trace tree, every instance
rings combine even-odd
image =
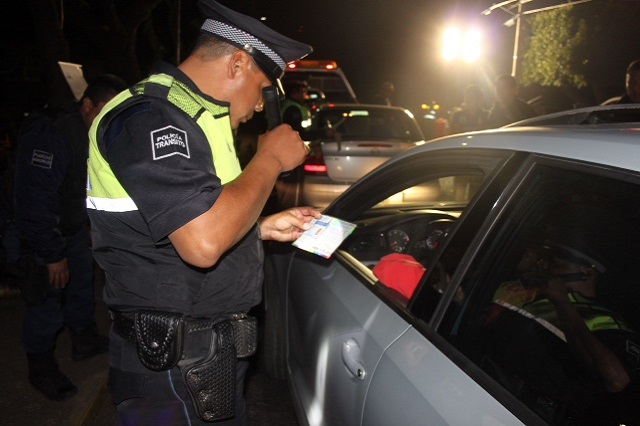
[[[524,54],[523,71],[520,80],[523,85],[530,85],[536,83],[542,86],[567,87],[584,88],[588,83],[578,64],[576,64],[576,52],[586,40],[587,26],[584,20],[575,18],[571,13],[572,6],[539,13],[533,16],[530,23],[531,35],[528,39],[528,48]]]
[[[523,17],[527,34],[524,38],[522,50],[523,54],[522,73],[518,80],[524,85],[539,85],[543,87],[557,87],[578,103],[584,104],[585,88],[590,94],[591,104],[599,103],[611,96],[621,93],[624,89],[624,75],[627,64],[640,56],[637,49],[637,24],[640,20],[640,0],[599,0],[573,6],[537,13]]]

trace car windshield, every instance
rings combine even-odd
[[[339,137],[343,140],[373,140],[386,141],[390,140],[407,141],[421,141],[422,136],[417,126],[411,117],[401,110],[389,109],[374,109],[356,108],[354,109],[330,109],[323,111],[318,115],[315,125],[320,132],[320,137],[334,138]]]
[[[483,180],[482,176],[463,176],[449,176],[437,178],[405,189],[396,193],[380,202],[373,207],[375,209],[394,207],[400,207],[407,208],[411,207],[428,208],[462,208],[466,206],[477,191]]]

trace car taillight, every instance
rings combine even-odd
[[[327,175],[327,167],[324,161],[321,149],[319,145],[313,147],[309,153],[303,167],[305,174],[316,175]]]

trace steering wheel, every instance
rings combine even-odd
[[[426,226],[412,239],[406,253],[409,254],[422,264],[427,265],[431,257],[446,239],[455,221],[453,218],[440,218],[428,222]]]

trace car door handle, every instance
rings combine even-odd
[[[356,377],[363,381],[366,376],[366,371],[364,366],[361,361],[360,348],[358,344],[355,339],[350,339],[344,342],[342,348],[342,358],[345,365],[350,372]]]

